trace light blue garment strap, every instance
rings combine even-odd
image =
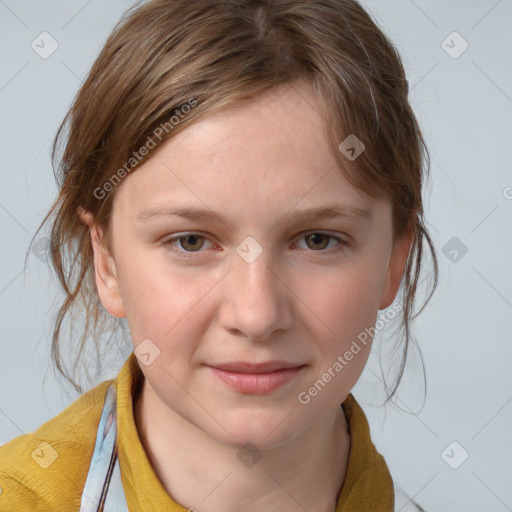
[[[115,383],[111,383],[107,391],[105,401],[97,431],[95,445],[82,495],[80,512],[127,512],[128,509],[121,480],[119,463],[117,457],[116,445],[117,423],[116,404],[117,400]]]

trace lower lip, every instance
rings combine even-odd
[[[221,370],[217,368],[210,367],[214,374],[227,385],[236,391],[247,394],[267,394],[272,392],[291,380],[303,367],[292,368],[279,370],[267,373],[253,374],[234,372]]]

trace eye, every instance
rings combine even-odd
[[[195,257],[193,253],[200,253],[202,248],[204,248],[207,237],[197,233],[184,233],[164,240],[161,243],[165,248],[175,253],[180,257],[189,258]],[[311,231],[301,235],[299,241],[305,240],[306,244],[306,248],[313,252],[317,252],[330,254],[344,249],[350,246],[349,242],[330,234],[317,231]],[[338,243],[328,248],[329,244],[334,241]]]
[[[326,251],[325,250],[329,244],[329,240],[338,242],[334,247],[334,251],[339,250],[350,244],[347,241],[326,233],[315,231],[311,231],[301,236],[300,240],[305,240],[308,248],[316,252],[331,252],[332,246]]]
[[[184,234],[172,237],[163,241],[162,245],[186,257],[189,255],[185,253],[201,252],[199,251],[204,245],[205,237],[201,235],[192,233]],[[177,242],[182,249],[176,247],[175,242]]]

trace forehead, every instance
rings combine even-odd
[[[180,158],[182,152],[189,160],[196,159],[202,162],[206,159],[211,166],[226,168],[233,158],[250,166],[251,170],[259,170],[274,174],[280,165],[290,162],[297,168],[297,162],[303,162],[305,168],[309,164],[325,166],[333,163],[324,135],[325,123],[320,114],[320,105],[311,88],[306,84],[287,84],[266,93],[247,103],[229,107],[192,125],[166,144],[176,158]]]
[[[290,210],[297,206],[304,208],[317,206],[321,203],[341,203],[366,209],[374,200],[353,186],[344,176],[329,148],[319,101],[312,89],[305,84],[284,85],[248,103],[231,107],[196,122],[162,145],[154,156],[150,156],[121,186],[115,201],[136,207],[137,212],[156,205],[182,201],[199,206],[227,211],[240,217],[242,208],[249,218],[253,213],[261,216],[264,210],[281,216],[284,210]]]

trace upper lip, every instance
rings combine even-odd
[[[219,370],[251,374],[262,374],[284,369],[298,368],[305,365],[290,362],[278,361],[270,361],[261,363],[235,362],[208,365]]]

